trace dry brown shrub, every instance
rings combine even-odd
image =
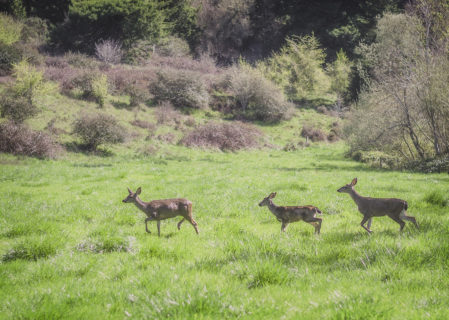
[[[173,144],[175,143],[176,137],[174,134],[170,132],[170,133],[161,134],[157,136],[157,139],[162,142],[166,143]]]
[[[326,141],[326,135],[321,129],[315,128],[309,125],[304,125],[302,129],[301,134],[302,137],[307,138],[314,142],[321,141]]]
[[[39,131],[33,131],[25,125],[11,122],[5,122],[0,124],[0,152],[11,153],[17,155],[22,155],[40,158],[53,158],[60,152],[61,148],[53,141],[51,137],[44,133]]]
[[[157,124],[162,124],[166,125],[177,124],[181,122],[183,117],[183,116],[180,112],[173,108],[173,107],[170,102],[161,102],[158,107],[154,110],[154,115],[156,118]]]
[[[189,147],[195,147],[217,149],[224,151],[236,151],[242,149],[256,148],[260,146],[263,133],[253,126],[239,122],[227,123],[210,122],[195,129],[183,137],[180,143]]]

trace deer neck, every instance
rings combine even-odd
[[[359,194],[358,194],[353,188],[349,194],[356,204],[358,205],[366,198],[364,197]]]
[[[137,196],[134,202],[134,203],[136,206],[137,207],[141,210],[145,212],[146,208],[147,208],[147,204],[138,197]]]
[[[277,217],[279,217],[278,209],[279,207],[274,204],[272,200],[270,200],[268,206],[269,210]]]

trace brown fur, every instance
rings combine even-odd
[[[357,178],[354,178],[351,183],[344,186],[336,191],[349,194],[357,205],[359,212],[364,215],[361,225],[367,232],[371,233],[370,226],[372,217],[388,216],[400,225],[400,231],[402,231],[405,225],[404,219],[405,220],[413,222],[416,227],[419,228],[415,218],[411,216],[408,216],[406,211],[408,207],[407,202],[403,200],[394,198],[378,198],[364,197],[359,194],[353,189],[357,182]],[[364,227],[366,222],[368,222],[368,227]]]
[[[316,214],[322,212],[316,207],[311,205],[303,206],[278,206],[274,204],[272,200],[276,195],[276,193],[271,193],[268,197],[264,198],[259,204],[259,206],[268,206],[269,210],[274,214],[278,221],[282,222],[281,231],[284,232],[288,224],[294,222],[299,221],[303,221],[309,223],[315,227],[315,233],[319,234],[321,227],[322,219],[316,218]]]
[[[197,234],[199,234],[197,223],[193,218],[192,211],[192,202],[187,199],[182,198],[170,199],[154,200],[150,202],[143,202],[138,196],[141,192],[140,186],[134,194],[128,187],[129,195],[122,201],[125,203],[133,203],[148,216],[145,221],[146,232],[150,233],[147,226],[147,221],[157,221],[158,234],[160,237],[160,221],[178,216],[183,217],[177,226],[179,231],[182,224],[186,220],[190,222],[194,228]]]

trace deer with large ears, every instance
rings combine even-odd
[[[364,197],[358,194],[354,189],[354,187],[357,183],[357,178],[354,178],[351,183],[344,186],[337,190],[339,193],[348,193],[357,205],[359,212],[363,214],[363,218],[360,225],[369,233],[371,233],[370,226],[372,217],[388,216],[400,225],[400,231],[402,231],[405,225],[404,220],[411,221],[418,229],[419,227],[415,218],[407,215],[408,204],[404,200],[393,198],[376,198]],[[368,227],[364,227],[366,222],[368,222]]]
[[[259,206],[268,206],[269,210],[274,214],[278,221],[282,222],[281,231],[284,232],[288,224],[294,222],[299,221],[303,221],[309,223],[315,227],[315,233],[318,234],[320,233],[322,219],[316,218],[316,214],[321,212],[317,207],[308,205],[309,206],[278,206],[273,203],[272,199],[276,196],[276,192],[273,192],[259,203]]]
[[[186,220],[190,222],[194,228],[197,234],[199,234],[197,223],[193,218],[192,211],[192,202],[184,198],[172,199],[154,200],[150,202],[144,202],[138,197],[141,193],[141,188],[139,187],[134,193],[128,188],[129,195],[121,202],[128,203],[133,203],[142,211],[146,214],[145,224],[146,232],[150,233],[147,224],[148,221],[157,221],[158,234],[160,237],[160,221],[178,216],[183,217],[177,226],[179,231],[182,223]]]

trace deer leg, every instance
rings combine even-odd
[[[161,223],[159,219],[157,222],[158,235],[160,238],[160,223]]]
[[[288,226],[288,222],[286,222],[282,221],[281,230],[281,232],[285,232],[286,227]]]
[[[389,217],[400,225],[400,232],[402,231],[405,225],[405,222],[399,217],[401,216],[389,215]]]
[[[150,218],[146,218],[145,221],[145,228],[147,233],[151,233],[148,228],[147,223],[147,222],[151,220]]]
[[[322,223],[322,219],[320,218],[313,217],[311,218],[307,218],[307,220],[303,220],[306,222],[314,226],[315,228],[315,234],[320,234],[321,225]]]
[[[372,217],[371,219],[370,217],[367,223],[367,227],[370,231],[371,229]]]
[[[198,235],[199,233],[197,226],[198,225],[196,221],[192,218],[194,217],[190,217],[189,216],[188,221],[191,223],[195,230]]]
[[[372,218],[368,216],[363,215],[365,216],[363,218],[360,225],[369,233],[372,233],[372,231],[364,226],[365,223],[370,219]]]
[[[415,217],[411,216],[408,216],[405,211],[402,211],[400,215],[400,218],[405,220],[410,221],[414,224],[417,229],[419,229],[419,227],[416,221]]]
[[[185,219],[184,217],[177,225],[178,230],[180,230],[181,226],[182,222],[183,223]]]

